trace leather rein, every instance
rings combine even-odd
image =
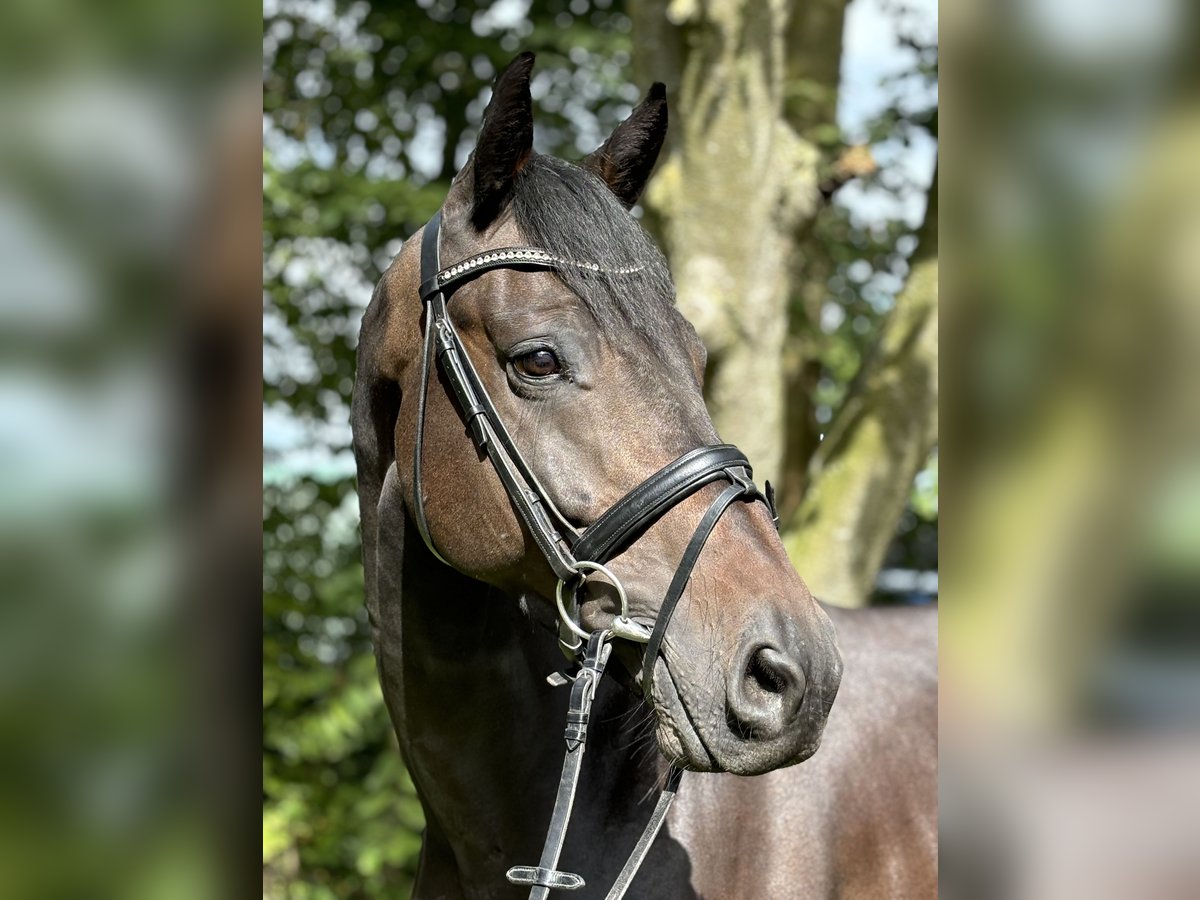
[[[442,269],[439,252],[441,211],[423,227],[420,296],[426,312],[413,465],[414,515],[420,536],[435,557],[446,563],[431,539],[422,488],[422,461],[428,385],[435,354],[456,401],[457,408],[477,449],[486,453],[520,517],[558,580],[559,643],[564,653],[580,666],[573,676],[555,672],[547,680],[553,685],[572,684],[565,735],[566,752],[550,826],[538,865],[513,867],[506,873],[510,883],[531,885],[530,900],[547,900],[551,889],[574,890],[585,885],[583,877],[557,869],[579,780],[591,705],[611,652],[613,638],[645,644],[640,684],[644,698],[651,697],[655,664],[669,622],[710,533],[723,513],[736,501],[765,503],[778,527],[771,484],[762,492],[753,484],[750,463],[736,447],[726,444],[700,447],[682,455],[631,490],[584,530],[576,529],[560,511],[514,443],[448,315],[448,300],[457,287],[492,269],[612,271],[594,263],[564,259],[536,247],[507,247],[482,252]],[[630,619],[625,588],[605,565],[671,509],[707,485],[722,481],[729,483],[708,508],[688,544],[651,629]],[[673,764],[652,816],[605,900],[623,898],[660,828],[677,791],[683,772]],[[588,633],[579,622],[577,596],[590,573],[599,573],[614,584],[621,609],[608,626]],[[616,270],[627,275],[637,269]]]

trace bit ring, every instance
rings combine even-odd
[[[620,611],[619,620],[628,620],[628,599],[624,588],[619,579],[605,566],[599,563],[588,561],[576,561],[575,566],[576,572],[586,581],[586,572],[595,572],[603,575],[611,581],[617,592],[620,603]],[[573,633],[584,639],[590,638],[590,633],[582,628],[567,612],[563,595],[563,589],[566,583],[564,579],[559,579],[556,589],[556,604],[561,620]]]

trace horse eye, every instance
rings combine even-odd
[[[553,352],[547,349],[539,349],[519,356],[514,361],[515,367],[524,375],[534,378],[545,378],[558,374],[561,370],[561,364]]]

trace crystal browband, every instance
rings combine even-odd
[[[621,275],[632,274],[642,270],[643,266],[607,268],[595,263],[575,261],[553,255],[544,250],[533,248],[506,248],[506,249],[484,252],[468,258],[439,272],[437,277],[440,284],[445,284],[455,277],[480,267],[487,267],[492,264],[501,263],[508,265],[527,263],[548,267],[564,267],[580,269],[587,271]]]

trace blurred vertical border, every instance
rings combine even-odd
[[[1200,870],[1195,851],[1200,821],[1200,373],[1200,85],[1196,5],[1185,0],[995,3],[969,0],[943,7],[942,245],[943,441],[940,449],[942,498],[941,709],[942,898],[1167,898],[1200,896]]]
[[[256,845],[260,552],[261,129],[258,70],[261,34],[258,8],[219,0],[91,4],[64,0],[15,0],[0,11],[0,331],[0,546],[5,588],[0,613],[0,897],[228,898],[257,883]]]

